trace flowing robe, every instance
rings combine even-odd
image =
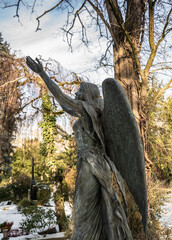
[[[129,229],[126,217],[122,206],[118,197],[111,184],[111,169],[113,164],[104,151],[104,146],[102,145],[103,139],[99,138],[102,136],[100,122],[100,117],[93,108],[84,102],[83,104],[85,111],[85,117],[78,120],[73,127],[78,148],[77,167],[77,174],[75,195],[74,204],[74,227],[71,239],[74,240],[116,240],[132,239],[131,233]]]
[[[102,130],[101,117],[101,113],[97,111],[99,109],[98,96],[92,89],[95,89],[95,85],[90,85],[85,88],[85,92],[80,93],[80,97],[73,99],[66,95],[61,90],[49,77],[43,69],[42,65],[38,59],[36,63],[31,57],[26,57],[27,64],[32,70],[40,75],[51,92],[65,111],[71,115],[79,117],[79,119],[74,126],[74,129],[76,140],[78,147],[78,154],[77,169],[78,173],[77,177],[74,204],[74,229],[71,239],[74,240],[132,240],[132,237],[123,208],[119,199],[111,184],[111,171],[113,172],[123,197],[124,204],[125,206],[125,200],[124,187],[122,183],[122,179],[114,164],[106,154],[104,138]],[[121,97],[122,90],[118,89],[117,96]],[[117,98],[117,105],[120,103]],[[121,158],[116,160],[121,160]]]

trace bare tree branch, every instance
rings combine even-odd
[[[25,107],[26,107],[31,104],[35,101],[41,98],[41,96],[39,96],[35,98],[28,102],[18,110],[22,111]],[[40,111],[40,110],[39,109],[39,111]]]
[[[172,29],[172,28],[168,29],[166,33],[167,26],[168,27],[170,15],[172,14],[172,6],[169,12],[167,17],[166,22],[163,29],[162,36],[159,40],[157,44],[157,48],[158,47],[165,37]]]
[[[108,2],[112,9],[118,22],[119,23],[123,23],[123,20],[121,12],[119,7],[118,4],[117,0],[111,1],[113,0],[105,0]]]
[[[1,85],[0,84],[0,88],[4,88],[5,87],[9,84],[16,82],[17,82],[25,77],[22,77],[24,76],[20,77],[16,79],[5,83]]]
[[[34,10],[37,0],[34,0],[32,8],[32,12],[33,14]]]
[[[19,12],[20,2],[22,2],[22,0],[18,0],[16,7],[17,5],[16,14],[14,17],[18,17],[19,19]]]
[[[168,69],[170,69],[168,70],[172,69],[172,67],[166,66],[167,67],[163,67],[150,71],[149,73],[151,74],[158,71]]]
[[[94,5],[92,1],[88,0],[87,0],[95,11],[96,11],[97,15],[100,16],[101,20],[102,20],[109,31],[114,41],[116,40],[116,38],[109,24],[104,17],[103,13],[102,13],[98,7]]]
[[[152,52],[154,50],[156,46],[155,47],[154,36],[154,10],[155,2],[154,2],[151,0],[149,0],[149,44]]]
[[[81,25],[82,39],[82,41],[86,44],[84,45],[88,46],[88,41],[85,27],[79,15],[79,14],[84,7],[85,5],[87,0],[84,0],[84,1],[80,8],[75,11],[72,22],[70,25],[69,29],[65,30],[67,29],[62,28],[62,29],[66,34],[67,41],[70,48],[72,51],[72,41],[73,33],[70,31],[74,28],[77,17]],[[70,14],[68,11],[68,15],[66,27],[69,25],[69,18]]]
[[[144,70],[145,79],[149,80],[148,79],[149,72],[156,55],[158,47],[159,47],[160,43],[164,40],[165,36],[170,32],[168,30],[166,33],[167,26],[168,28],[169,20],[170,16],[172,12],[172,8],[171,8],[168,14],[165,25],[164,26],[161,37],[158,41],[156,45],[152,42],[153,40],[153,36],[150,36],[151,40],[150,46],[151,48],[151,52],[148,60]],[[151,35],[154,33],[150,32]],[[152,14],[153,15],[154,15],[153,11]],[[152,8],[151,12],[153,10]]]
[[[23,1],[22,0],[18,0],[16,4],[13,4],[9,5],[5,3],[5,7],[4,5],[3,9],[12,7],[16,7],[16,14],[12,17],[17,17],[20,24],[22,24],[20,21],[19,17],[19,13],[20,3],[22,2],[23,4]]]
[[[156,96],[155,95],[154,102],[155,102],[159,96],[163,94],[164,91],[170,88],[172,88],[171,82],[172,84],[172,77],[166,86],[165,86],[161,89],[159,91]]]
[[[63,0],[61,0],[61,1],[51,8],[47,10],[42,14],[35,19],[38,21],[38,25],[36,31],[41,30],[40,25],[40,18],[41,18],[48,13],[52,11],[56,8],[63,2],[65,1]]]

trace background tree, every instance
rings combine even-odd
[[[147,85],[148,89],[148,93],[144,110],[145,123],[144,128],[146,138],[145,141],[146,145],[145,146],[159,174],[163,178],[167,178],[170,182],[171,175],[170,152],[171,154],[170,144],[171,118],[170,111],[171,107],[170,98],[167,102],[162,96],[166,88],[170,86],[170,82],[166,86],[160,87],[156,87],[155,84],[151,85]],[[59,213],[60,214],[64,213],[64,201],[70,199],[74,191],[74,181],[76,174],[75,159],[76,161],[76,150],[73,138],[74,137],[67,134],[56,125],[62,138],[60,140],[53,136],[52,146],[56,149],[52,151],[54,155],[53,161],[48,165],[51,171],[47,171],[47,179],[55,180],[57,187],[56,189],[55,200],[58,205],[63,207],[58,209]],[[38,111],[43,111],[43,107],[41,110],[41,97],[43,92],[45,92],[45,87],[37,76],[28,71],[25,66],[24,59],[17,59],[20,63],[16,69],[19,70],[23,70],[18,72],[19,79],[14,77],[11,83],[17,83],[18,89],[22,90],[18,101],[22,100],[22,104],[17,111],[21,111],[31,104],[36,113]],[[30,168],[31,153],[35,156],[36,162],[36,175],[37,179],[41,178],[42,171],[47,169],[46,167],[45,156],[41,155],[39,151],[39,141],[35,140],[28,140],[22,145],[27,145],[26,147],[22,147],[26,150],[16,148],[16,154],[14,154],[13,175],[17,178],[22,171],[25,176],[28,172],[24,171]],[[68,72],[62,73],[60,65],[53,61],[45,61],[43,60],[45,67],[52,79],[54,79],[63,89],[65,91],[72,94],[76,91],[81,79],[74,74],[69,74]],[[62,112],[58,105],[53,98],[50,99],[47,94],[44,95],[48,96],[43,100],[48,105],[49,110],[47,111],[46,106],[44,112],[51,117],[45,117],[43,121],[56,117],[58,112]],[[64,151],[56,152],[59,147],[62,150],[61,144],[57,149],[57,143],[63,144],[65,147]],[[2,84],[0,87],[8,86],[9,90],[9,81]],[[29,97],[24,93],[29,90]],[[54,120],[49,122],[54,126]],[[37,86],[36,92],[32,90]],[[13,59],[12,66],[16,60],[16,59]],[[168,129],[170,131],[165,131],[164,129]],[[153,79],[150,77],[149,82]],[[43,126],[47,126],[45,122]],[[29,149],[32,144],[31,151]],[[53,113],[49,111],[51,109]],[[56,143],[54,144],[54,138]],[[59,203],[61,200],[61,206]],[[65,227],[65,223],[62,227]],[[54,133],[56,136],[56,131]],[[153,72],[155,74],[154,69]]]
[[[62,0],[57,2],[49,9],[45,9],[44,13],[37,13],[38,15],[37,19],[38,23],[37,30],[40,30],[41,18],[52,11],[61,10],[65,12],[67,17],[67,21],[63,28],[66,35],[69,46],[72,48],[72,38],[79,32],[81,41],[87,46],[89,45],[89,39],[86,31],[91,27],[99,31],[99,39],[107,39],[107,48],[104,55],[101,57],[100,64],[107,67],[109,62],[111,63],[111,69],[114,65],[114,74],[116,79],[121,83],[125,90],[130,102],[138,124],[143,141],[147,170],[149,171],[152,164],[147,155],[146,119],[145,110],[147,106],[148,84],[151,71],[163,70],[167,70],[171,69],[171,65],[167,65],[168,59],[159,65],[159,59],[156,63],[155,59],[164,47],[165,51],[170,50],[170,44],[166,40],[172,29],[172,8],[170,0],[165,1],[150,0],[146,1],[140,0],[129,0],[125,1],[113,0],[94,0],[72,1]],[[29,7],[33,13],[36,9],[40,2],[39,0],[35,1],[30,7],[27,0],[23,1],[18,0],[15,4],[10,5],[4,1],[4,8],[9,7],[16,7],[16,16],[19,17],[21,4],[22,5]],[[108,54],[113,55],[114,63],[108,59]],[[76,27],[76,32],[74,27],[80,25],[80,31]],[[172,80],[169,79],[168,88]]]
[[[61,230],[66,230],[68,223],[67,219],[65,215],[64,206],[65,201],[73,202],[75,180],[76,176],[76,145],[75,141],[74,136],[69,134],[65,131],[57,124],[56,119],[57,117],[61,117],[63,111],[55,109],[51,100],[46,91],[45,91],[41,98],[42,102],[42,107],[40,107],[43,117],[42,121],[40,122],[39,126],[42,130],[42,140],[41,142],[36,139],[32,140],[28,139],[25,139],[20,147],[16,148],[13,156],[13,160],[11,165],[12,171],[12,180],[14,181],[18,180],[22,176],[26,176],[31,178],[31,164],[32,158],[34,158],[35,166],[35,181],[50,185],[53,185],[54,200],[56,204],[56,213],[58,217],[58,223]]]
[[[14,154],[14,160],[12,166],[12,178],[18,178],[21,172],[29,177],[31,173],[31,160],[33,156],[35,160],[35,178],[37,182],[41,181],[42,183],[53,184],[54,194],[54,200],[56,204],[56,212],[58,216],[60,229],[66,229],[68,222],[65,215],[64,206],[64,202],[69,200],[72,202],[73,198],[76,173],[76,147],[74,137],[67,133],[61,126],[57,124],[59,119],[61,118],[64,112],[59,106],[53,97],[49,95],[44,85],[41,84],[40,78],[37,79],[39,91],[36,92],[37,95],[31,94],[33,101],[26,99],[25,109],[31,101],[34,110],[40,112],[42,120],[38,123],[41,130],[42,136],[41,143],[37,140],[31,140],[27,139],[23,141],[22,147],[17,148]],[[73,94],[77,89],[79,84],[82,80],[73,74],[63,71],[58,63],[52,60],[46,61],[42,60],[49,74],[63,89],[67,94]],[[35,77],[34,75],[32,80],[28,82],[31,89]],[[71,117],[68,122],[73,121]],[[29,122],[31,126],[34,123]],[[30,132],[30,137],[33,137]]]
[[[67,134],[63,134],[61,139],[59,139],[60,141],[61,150],[62,151],[58,152],[56,160],[57,168],[55,179],[56,179],[56,190],[54,195],[54,199],[56,204],[56,211],[59,225],[61,230],[67,230],[68,228],[68,221],[65,215],[64,207],[65,201],[69,202],[73,205],[75,187],[76,173],[76,167],[77,151],[75,139],[73,135]]]
[[[0,127],[1,131],[0,136],[0,177],[1,181],[3,177],[7,177],[10,172],[10,165],[12,158],[13,146],[12,142],[15,138],[15,133],[17,133],[17,128],[20,124],[22,120],[26,117],[26,112],[23,111],[27,106],[32,104],[39,98],[39,95],[30,98],[24,95],[25,91],[29,90],[29,87],[33,89],[33,86],[39,86],[39,82],[37,83],[35,82],[35,78],[31,75],[26,67],[25,59],[16,57],[15,52],[11,53],[9,44],[3,41],[2,35],[0,32],[0,95]]]
[[[20,76],[19,63],[15,60],[14,55],[10,53],[10,48],[8,43],[3,41],[2,35],[0,32],[0,182],[3,176],[7,176],[10,170],[11,154],[13,150],[12,147],[13,134],[16,129],[16,118],[18,114],[18,111],[21,105],[20,98],[20,93],[17,82]]]
[[[148,139],[147,140],[148,145],[147,147],[149,155],[152,160],[153,164],[153,176],[156,178],[167,181],[170,184],[172,181],[172,149],[171,145],[172,139],[172,98],[168,97],[166,100],[162,94],[156,99],[157,93],[162,89],[161,85],[157,83],[157,82],[153,77],[152,81],[152,85],[148,92],[148,102],[147,115],[146,113],[147,119],[147,135]]]
[[[41,174],[40,166],[41,160],[41,156],[39,153],[39,149],[40,141],[37,139],[32,139],[34,140],[29,139],[25,139],[22,143],[22,145],[17,147],[13,155],[12,165],[11,163],[12,172],[11,177],[12,175],[12,180],[14,181],[20,177],[20,176],[25,175],[31,178],[32,176],[32,159],[34,156],[35,164],[35,177],[37,181],[40,181],[41,177],[40,177],[42,173]]]
[[[32,74],[26,66],[25,59],[16,57],[15,53],[10,53],[10,47],[8,43],[3,41],[2,34],[0,36],[0,62],[1,66],[0,71],[0,127],[1,131],[0,138],[0,164],[1,162],[0,171],[0,181],[6,176],[7,178],[10,171],[10,164],[12,160],[12,156],[13,148],[12,142],[15,138],[15,132],[26,132],[26,128],[20,131],[17,128],[27,123],[30,129],[33,123],[33,119],[35,115],[39,113],[41,109],[41,100],[42,94],[45,90],[45,86],[42,82],[37,76]],[[69,84],[69,88],[68,92],[72,90],[72,85],[77,82],[77,77],[73,74],[69,74],[69,72],[63,70],[59,63],[51,61],[43,61],[47,69],[54,78],[58,77],[58,83],[61,82],[62,88],[67,89],[66,84]],[[68,83],[65,82],[66,80],[66,74],[68,77]],[[58,106],[57,105],[53,99],[54,106]],[[51,71],[47,68],[51,65]]]
[[[40,146],[40,153],[44,159],[45,164],[42,165],[42,167],[46,173],[48,174],[46,170],[46,169],[50,170],[49,172],[50,172],[49,176],[47,175],[48,178],[50,178],[51,174],[51,172],[50,167],[52,169],[55,156],[55,138],[57,134],[56,125],[56,120],[53,109],[52,104],[50,98],[46,92],[42,95],[42,111],[43,119],[39,124],[42,130],[42,134],[43,140]]]
[[[74,189],[74,185],[76,174],[76,170],[75,166],[76,160],[76,146],[74,136],[72,136],[62,129],[56,122],[57,117],[59,118],[64,112],[53,107],[53,104],[46,91],[42,96],[42,109],[43,119],[39,125],[42,130],[43,141],[40,144],[40,150],[41,160],[39,164],[40,171],[42,176],[41,180],[48,180],[49,182],[53,182],[54,188],[54,200],[56,204],[56,212],[59,226],[61,230],[66,230],[68,224],[64,209],[64,202],[73,200]]]

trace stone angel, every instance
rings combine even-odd
[[[31,57],[26,57],[27,64],[31,70],[40,75],[50,91],[65,112],[77,118],[73,128],[77,145],[77,175],[75,191],[73,221],[74,225],[73,232],[71,239],[74,240],[129,240],[133,239],[130,229],[128,225],[125,194],[124,179],[133,196],[141,214],[144,228],[146,230],[148,210],[147,209],[147,194],[145,172],[143,147],[136,121],[124,91],[119,83],[115,79],[109,78],[105,80],[102,85],[104,101],[100,96],[99,88],[94,84],[86,82],[81,83],[78,91],[74,99],[63,93],[59,87],[47,74],[44,70],[41,62],[37,58],[35,62]],[[113,187],[111,181],[111,172],[115,177],[123,198],[122,202]]]

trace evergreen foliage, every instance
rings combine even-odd
[[[0,182],[4,177],[8,177],[10,170],[10,163],[12,159],[11,155],[13,150],[12,145],[13,134],[16,129],[16,117],[18,113],[18,109],[20,108],[20,92],[17,86],[17,81],[13,81],[20,75],[20,71],[18,69],[18,64],[14,57],[10,52],[10,47],[8,43],[3,40],[1,32],[0,34]]]
[[[148,108],[147,130],[148,142],[148,151],[151,159],[153,163],[153,170],[152,174],[157,178],[163,180],[167,180],[168,183],[171,183],[172,179],[172,122],[172,99],[170,96],[165,100],[163,95],[159,96],[156,102],[153,100],[157,94],[157,91],[162,88],[156,83],[158,82],[153,82],[153,86],[149,89]]]
[[[51,209],[44,209],[35,205],[36,206],[32,206],[28,207],[22,209],[22,213],[24,217],[20,223],[21,227],[27,232],[36,232],[44,230],[46,228],[48,229],[53,226],[56,222],[56,220],[55,211]]]
[[[28,198],[24,198],[19,202],[18,207],[19,205],[19,209],[28,207],[33,206],[35,206],[35,203],[33,201],[26,199]]]
[[[10,201],[16,202],[20,201],[22,198],[26,198],[28,195],[28,190],[30,187],[31,178],[25,175],[20,175],[20,177],[16,178],[13,182],[6,185],[2,187],[0,187],[0,202],[3,201],[7,201],[12,200]]]
[[[73,199],[74,192],[74,188],[76,173],[76,167],[75,169],[76,161],[76,145],[74,137],[68,134],[58,126],[56,124],[56,116],[59,116],[59,112],[53,107],[50,98],[46,92],[42,96],[42,108],[43,120],[39,125],[42,129],[43,142],[40,145],[40,153],[42,156],[42,161],[44,168],[42,172],[46,171],[44,175],[44,179],[55,182],[54,200],[56,204],[56,212],[60,229],[61,230],[66,230],[68,223],[67,219],[65,215],[64,206],[64,202]],[[57,149],[55,145],[55,141],[58,145],[58,149]],[[56,138],[58,133],[58,139]],[[60,115],[62,114],[60,111]]]
[[[172,98],[168,98],[167,100],[163,102],[162,106],[163,107],[158,109],[159,111],[159,122],[160,126],[156,134],[157,138],[156,143],[152,146],[154,146],[154,152],[156,147],[157,153],[155,157],[156,161],[157,170],[159,171],[160,169],[160,172],[162,179],[167,180],[169,184],[170,182],[172,185]]]
[[[35,178],[39,180],[42,173],[40,172],[42,171],[41,166],[41,157],[39,154],[39,143],[38,139],[31,140],[29,139],[25,139],[21,147],[17,147],[13,155],[13,160],[11,165],[12,171],[12,176],[13,180],[17,179],[18,178],[22,175],[26,175],[30,177],[31,177],[32,169],[32,157],[34,157],[35,161]]]
[[[49,186],[47,184],[37,183],[38,192],[37,193],[37,198],[38,204],[43,206],[49,203],[49,201],[51,197],[51,190]]]
[[[4,40],[2,36],[2,34],[0,31],[0,50],[1,52],[5,52],[6,54],[10,54],[10,47],[9,42],[8,44],[6,40],[4,43]]]

